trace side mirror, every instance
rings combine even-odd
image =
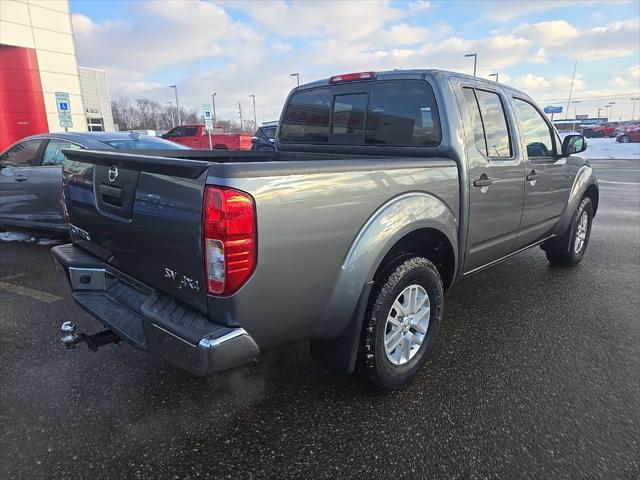
[[[586,150],[587,146],[586,138],[582,135],[567,135],[564,139],[562,145],[562,156],[566,157],[573,154],[580,153]]]

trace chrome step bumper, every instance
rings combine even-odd
[[[57,269],[64,278],[76,303],[124,340],[136,347],[157,354],[171,363],[197,375],[206,375],[247,363],[259,355],[259,348],[249,333],[242,328],[232,328],[210,322],[204,314],[128,277],[77,246],[71,245],[61,245],[52,249]]]

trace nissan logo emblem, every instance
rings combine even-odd
[[[111,166],[108,172],[108,178],[110,182],[114,182],[117,179],[118,175],[118,170],[116,166],[114,165],[112,166]]]

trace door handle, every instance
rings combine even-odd
[[[473,182],[473,186],[475,187],[479,187],[481,188],[490,186],[493,182],[492,180],[488,178],[483,174],[481,177]]]
[[[529,181],[533,181],[537,180],[539,176],[536,172],[535,170],[532,170],[530,174],[526,176],[526,180]]]
[[[23,182],[27,180],[27,177],[26,177],[22,175],[19,175],[14,178],[14,181],[21,182]]]

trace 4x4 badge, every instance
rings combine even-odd
[[[108,174],[108,178],[110,182],[114,182],[117,179],[118,175],[118,170],[116,166],[114,165],[109,169]]]

